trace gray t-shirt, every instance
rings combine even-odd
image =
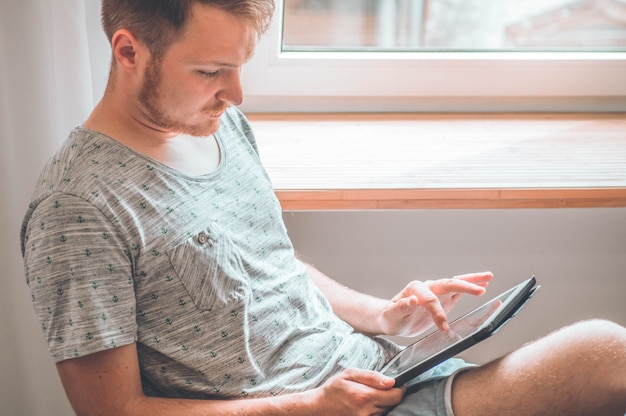
[[[191,177],[140,154],[97,132],[77,127],[43,171],[23,223],[22,240],[26,276],[37,315],[55,363],[136,342],[145,393],[164,397],[229,398],[270,396],[314,388],[345,367],[378,368],[397,349],[387,342],[360,335],[333,314],[328,302],[307,275],[303,264],[297,260],[282,220],[281,209],[259,159],[251,129],[238,109],[227,110],[216,135],[221,151],[221,164],[213,174]]]

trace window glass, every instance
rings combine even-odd
[[[569,51],[626,51],[626,0],[284,0],[283,32],[282,51],[538,51],[546,50]]]

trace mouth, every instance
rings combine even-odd
[[[209,118],[214,119],[219,119],[223,115],[226,110],[226,108],[216,108],[218,109],[213,109],[206,112],[206,116]]]

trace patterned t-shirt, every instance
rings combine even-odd
[[[33,303],[52,356],[57,362],[136,342],[145,393],[164,397],[231,398],[267,396],[311,389],[345,367],[378,368],[397,349],[384,341],[363,336],[335,316],[325,298],[306,274],[303,264],[295,258],[270,181],[260,163],[251,129],[241,113],[234,108],[226,112],[216,136],[221,149],[221,162],[215,173],[191,177],[146,157],[97,132],[77,127],[44,169],[25,218],[22,231],[22,243],[27,281],[32,293]]]

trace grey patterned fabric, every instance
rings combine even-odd
[[[212,174],[193,178],[145,157],[107,137],[80,127],[75,129],[43,171],[24,220],[22,237],[25,271],[37,315],[55,363],[136,342],[145,392],[165,397],[224,398],[268,396],[313,388],[345,367],[378,368],[397,348],[387,342],[359,335],[334,315],[328,303],[306,274],[304,266],[295,258],[271,184],[261,165],[248,123],[235,108],[224,114],[221,127],[216,134],[222,157],[219,168]]]

